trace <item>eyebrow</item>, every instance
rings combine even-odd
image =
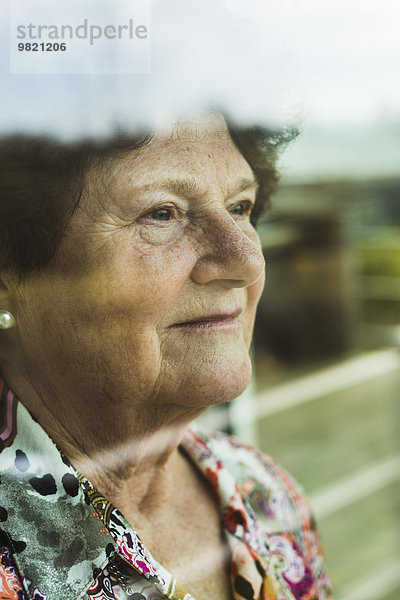
[[[189,177],[187,178],[179,178],[167,179],[160,182],[155,182],[144,187],[148,189],[155,188],[159,190],[166,191],[191,200],[200,199],[204,198],[207,192],[200,186],[198,181],[195,178]],[[237,195],[248,189],[253,188],[257,191],[259,187],[259,184],[256,179],[242,177],[236,181],[234,185],[228,191],[227,199]]]

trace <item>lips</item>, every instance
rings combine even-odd
[[[203,315],[183,322],[177,323],[171,326],[173,328],[188,327],[186,328],[195,327],[211,327],[215,325],[222,324],[220,325],[234,323],[239,315],[242,311],[242,309],[236,309],[236,310],[228,312],[211,314],[207,315]]]

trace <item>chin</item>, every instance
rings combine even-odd
[[[211,405],[231,401],[240,395],[246,388],[250,382],[252,371],[252,366],[248,353],[236,352],[226,356],[215,356],[207,362],[193,374],[193,378],[190,385],[191,389],[187,397],[191,397],[196,405],[200,405],[206,408]]]

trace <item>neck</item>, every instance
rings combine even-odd
[[[146,517],[150,517],[152,513],[164,508],[169,501],[174,491],[187,461],[179,451],[179,447],[189,423],[174,425],[143,435],[138,439],[129,440],[91,455],[84,454],[77,452],[71,461],[77,469],[81,472],[129,519],[130,515]]]

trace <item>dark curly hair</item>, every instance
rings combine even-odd
[[[150,131],[135,137],[119,134],[103,142],[62,143],[49,138],[16,135],[0,139],[0,271],[6,271],[21,280],[34,271],[43,268],[49,263],[56,252],[66,227],[81,199],[85,183],[85,176],[94,161],[106,160],[132,150],[137,150],[148,144],[154,136]],[[251,221],[256,223],[276,187],[278,176],[276,165],[278,155],[284,146],[295,134],[295,130],[272,131],[259,127],[241,128],[228,121],[228,130],[233,141],[251,167],[260,185]]]

